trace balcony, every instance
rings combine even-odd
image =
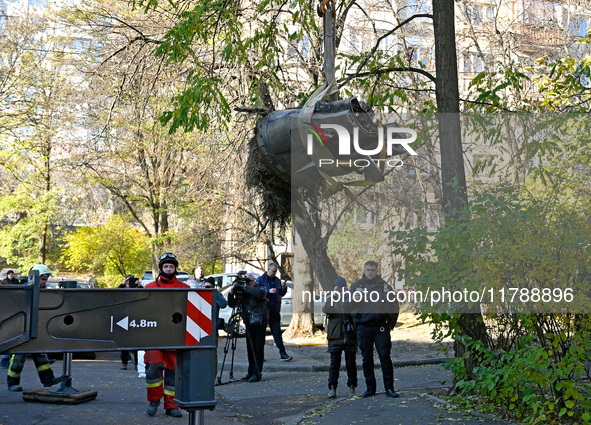
[[[535,56],[544,54],[548,54],[552,50],[560,48],[564,43],[566,36],[565,32],[556,26],[535,24],[520,23],[513,26],[515,36],[516,46],[516,50],[522,53]]]

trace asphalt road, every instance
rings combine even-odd
[[[449,383],[450,373],[438,365],[397,368],[395,372],[396,388],[401,394],[400,399],[391,399],[382,394],[366,399],[344,397],[347,392],[343,373],[338,391],[340,398],[333,400],[327,398],[327,371],[312,371],[317,365],[307,369],[306,365],[311,361],[295,348],[289,350],[294,356],[293,362],[280,362],[275,359],[275,347],[267,346],[268,360],[265,364],[268,371],[263,373],[263,381],[258,383],[231,382],[216,387],[217,406],[215,410],[205,412],[205,423],[218,425],[241,424],[273,425],[370,423],[374,425],[411,424],[433,424],[490,425],[498,423],[458,412],[450,412],[435,401],[421,394],[441,392]],[[73,387],[83,390],[90,389],[99,391],[96,400],[77,405],[58,405],[23,401],[22,394],[0,389],[0,425],[38,424],[43,425],[73,424],[96,425],[116,424],[135,425],[150,423],[175,424],[188,423],[188,415],[185,411],[183,419],[166,417],[161,406],[156,417],[148,417],[145,412],[147,407],[145,380],[140,378],[135,370],[120,370],[119,353],[99,353],[97,360],[74,360],[72,367]],[[23,372],[21,383],[26,390],[38,388],[40,384],[32,361],[28,359]],[[52,366],[57,375],[62,370],[62,361],[58,361]],[[364,390],[362,373],[360,373],[359,394]],[[242,377],[243,373],[238,366],[234,378]],[[377,371],[379,392],[381,379]],[[237,361],[243,353],[237,351]],[[223,381],[229,381],[226,371]]]

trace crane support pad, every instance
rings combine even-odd
[[[63,394],[54,392],[51,389],[43,388],[22,392],[23,400],[31,402],[38,402],[56,404],[66,404],[70,405],[79,404],[93,400],[97,397],[99,391],[93,390],[87,390],[74,393]]]

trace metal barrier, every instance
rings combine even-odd
[[[217,336],[216,325],[215,291],[207,289],[39,289],[38,274],[36,270],[29,277],[29,285],[0,285],[0,353],[7,354],[32,353],[50,353],[160,349],[177,349],[176,403],[189,413],[189,424],[203,422],[203,409],[214,410],[216,403],[214,393]]]

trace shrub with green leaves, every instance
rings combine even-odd
[[[103,274],[107,276],[124,276],[128,274],[139,276],[147,269],[151,268],[151,252],[149,238],[140,230],[134,227],[128,216],[114,215],[99,227],[83,227],[74,232],[69,233],[64,239],[67,244],[63,251],[64,262],[68,268],[74,271],[88,271],[98,275]]]
[[[591,239],[591,209],[587,198],[571,196],[572,192],[527,190],[523,187],[503,185],[475,196],[463,212],[464,219],[433,232],[421,227],[391,232],[393,253],[402,259],[397,271],[408,287],[424,291],[428,287],[470,288],[484,286],[497,289],[518,286],[532,288],[576,288],[575,294],[590,293],[591,269],[589,263]],[[486,343],[472,340],[459,332],[460,313],[442,311],[425,313],[424,317],[436,323],[434,338],[439,339],[450,336],[468,350],[450,363],[456,381],[455,389],[465,400],[467,395],[475,395],[485,402],[481,410],[512,412],[518,420],[533,424],[564,423],[591,424],[591,391],[588,364],[591,354],[591,316],[574,301],[571,308],[544,312],[519,308],[496,309],[484,307],[483,319],[487,332]],[[417,309],[428,310],[417,304]]]

